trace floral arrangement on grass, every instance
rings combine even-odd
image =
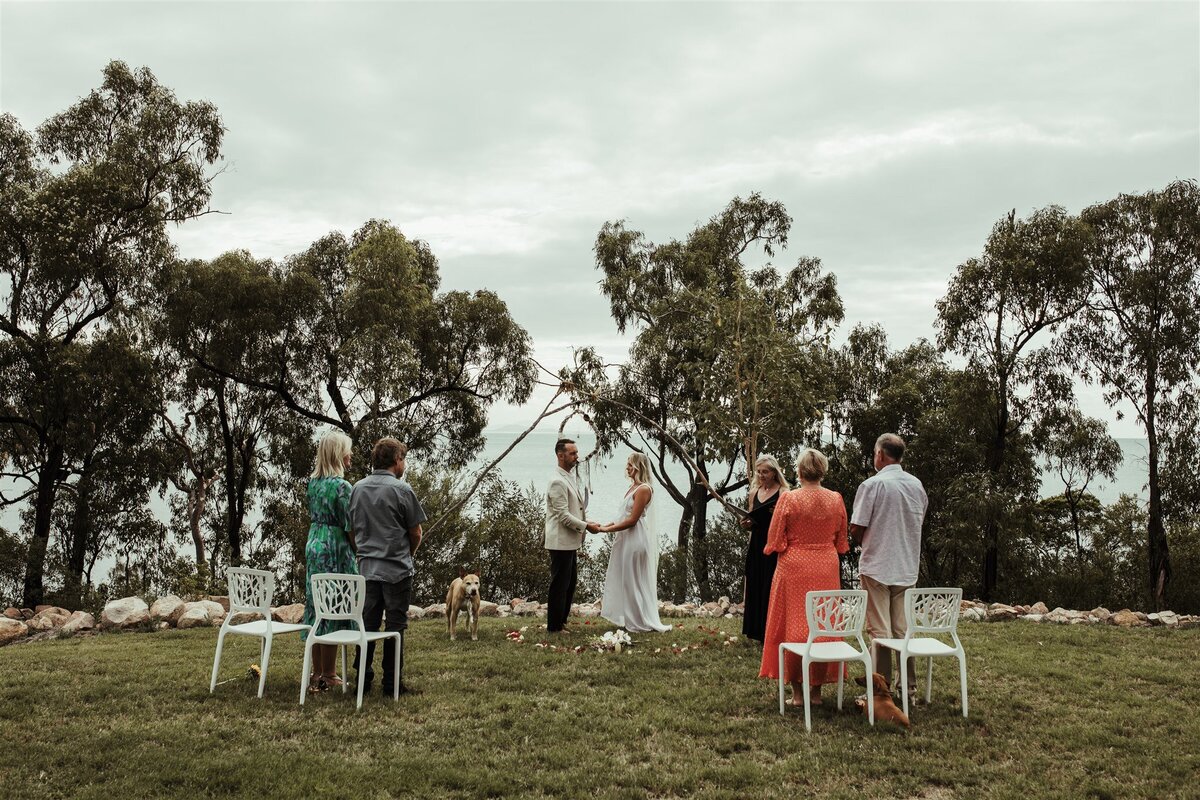
[[[572,646],[555,644],[543,640],[532,643],[536,649],[557,653],[572,653],[579,655],[590,651],[620,653],[625,652],[635,644],[628,632],[618,628],[593,637],[587,643]],[[700,624],[695,629],[707,636],[700,641],[682,645],[673,642],[670,646],[656,647],[646,651],[655,654],[680,654],[713,646],[729,647],[739,642],[739,636],[726,633],[720,629]],[[505,634],[507,640],[516,644],[525,644],[527,640],[526,636],[529,626],[510,630]],[[684,624],[678,623],[673,627],[677,630],[686,628]]]

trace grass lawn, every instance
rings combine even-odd
[[[16,798],[262,797],[631,797],[1002,798],[1200,797],[1200,724],[1193,710],[1200,632],[1013,623],[965,625],[960,629],[969,660],[970,719],[961,718],[953,659],[936,662],[933,705],[914,709],[912,734],[883,723],[873,729],[853,710],[815,709],[813,734],[805,734],[802,709],[779,717],[774,683],[756,678],[760,654],[746,639],[725,647],[705,627],[740,634],[740,620],[688,620],[672,633],[635,635],[638,646],[623,654],[565,653],[537,649],[537,620],[484,619],[478,641],[449,642],[440,621],[418,621],[409,629],[406,680],[424,692],[394,701],[373,693],[356,714],[352,696],[329,692],[297,706],[301,652],[297,637],[277,638],[264,700],[254,698],[255,683],[236,677],[259,658],[253,639],[227,638],[222,678],[238,678],[209,695],[207,682],[216,640],[213,629],[76,638],[0,649],[1,796]],[[564,643],[579,644],[612,626],[575,621]],[[528,624],[526,645],[505,640],[505,631]],[[674,655],[670,644],[705,646]]]

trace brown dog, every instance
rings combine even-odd
[[[896,706],[886,680],[881,673],[876,672],[872,674],[874,702],[874,712],[876,720],[893,721],[911,731],[911,724],[909,719],[900,708]],[[865,677],[855,677],[855,682],[861,686],[866,686]],[[858,701],[864,714],[868,711],[865,699]]]
[[[451,583],[446,600],[448,626],[450,639],[455,641],[457,621],[460,611],[465,601],[467,604],[468,626],[472,641],[476,641],[481,599],[480,590],[480,579],[477,573],[467,573],[465,569],[459,568],[459,577]]]

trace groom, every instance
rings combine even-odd
[[[546,492],[545,548],[549,551],[551,579],[547,603],[547,633],[562,632],[574,598],[577,576],[577,552],[583,542],[585,532],[597,532],[600,524],[583,519],[587,504],[571,471],[578,463],[578,448],[572,439],[559,439],[555,445],[557,467]]]

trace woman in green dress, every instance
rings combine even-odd
[[[350,439],[339,431],[331,431],[323,436],[319,444],[313,472],[307,485],[307,500],[311,520],[306,547],[306,597],[303,623],[312,625],[316,618],[313,599],[312,574],[339,573],[358,574],[350,518],[351,484],[342,477],[352,460]],[[311,691],[320,691],[342,684],[335,671],[337,646],[333,645],[314,645],[313,650],[313,673],[310,679]],[[350,629],[350,621],[323,621],[315,633],[321,635],[337,630]]]

